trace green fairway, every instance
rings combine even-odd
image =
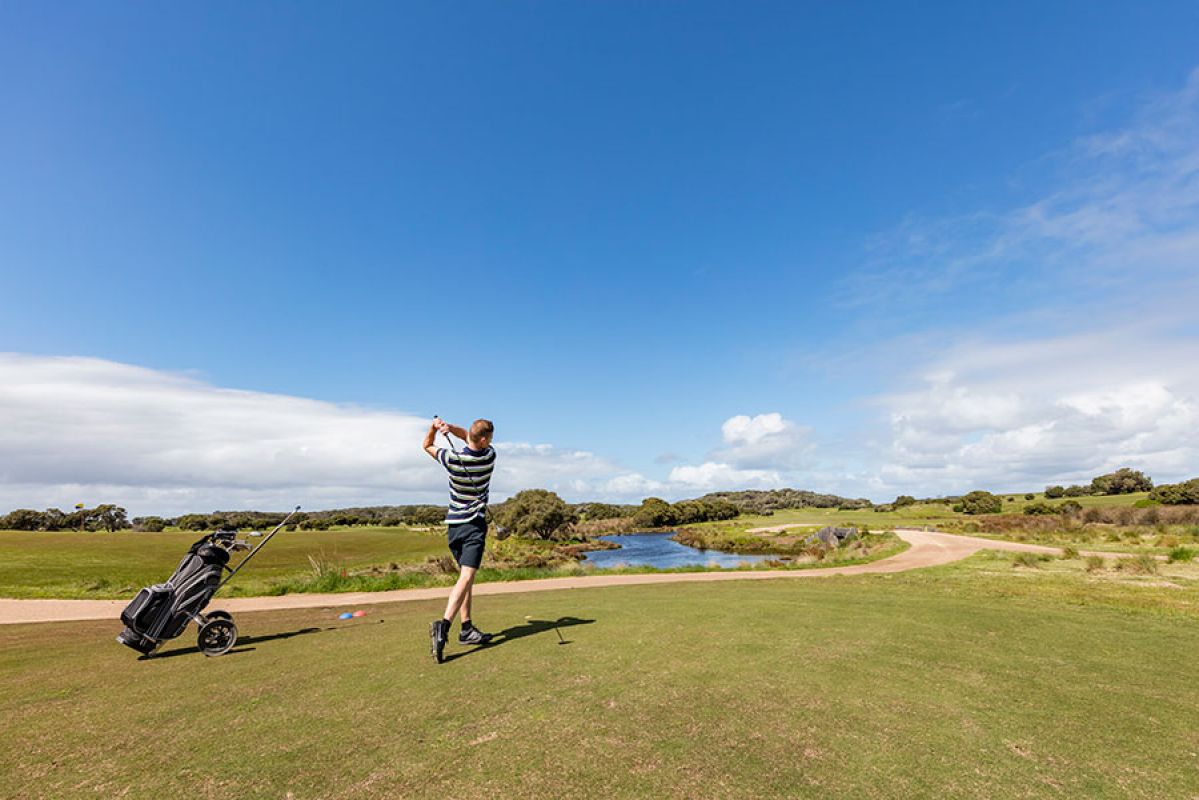
[[[168,578],[190,545],[203,535],[195,532],[142,533],[138,532],[99,533],[0,531],[0,597],[127,598],[141,586],[160,582]],[[224,591],[231,595],[266,593],[272,581],[312,573],[309,555],[348,569],[393,563],[409,563],[447,552],[443,533],[378,527],[323,531],[281,531]]]
[[[0,768],[5,796],[16,798],[129,797],[391,798],[396,797],[760,797],[1187,798],[1199,795],[1199,688],[1193,673],[1199,649],[1199,577],[1190,572],[1134,579],[1096,578],[1075,562],[1054,562],[1043,569],[1015,569],[1010,558],[983,554],[958,565],[895,576],[590,589],[484,598],[476,619],[511,638],[478,652],[451,645],[452,660],[439,667],[427,655],[427,622],[441,610],[438,602],[373,606],[364,619],[338,623],[331,609],[241,616],[244,639],[230,655],[210,660],[195,652],[193,631],[148,662],[112,641],[113,622],[0,626]],[[539,620],[562,618],[565,645]]]

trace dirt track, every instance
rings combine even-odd
[[[984,549],[1059,554],[1058,548],[910,529],[897,529],[896,533],[910,545],[909,549],[892,557],[866,564],[821,569],[580,576],[534,580],[477,584],[474,591],[479,596],[568,589],[684,582],[743,580],[805,579],[842,575],[886,574],[951,563]],[[244,612],[315,607],[337,607],[446,598],[449,587],[389,591],[322,594],[307,594],[219,599],[213,603],[230,612]],[[0,624],[107,619],[117,619],[128,600],[0,599]],[[1106,557],[1119,556],[1114,553],[1096,553]]]

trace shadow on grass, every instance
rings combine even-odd
[[[331,631],[351,629],[347,626],[331,626],[327,627],[309,627],[291,631],[259,636],[239,636],[234,648],[223,655],[230,655],[254,651],[255,647],[247,646],[282,639],[286,639],[298,636]],[[199,646],[191,646],[156,654],[149,656],[142,656],[138,660],[157,660],[200,652]]]
[[[513,626],[496,633],[494,637],[488,644],[477,646],[465,651],[446,655],[444,659],[446,663],[456,659],[464,657],[483,650],[492,649],[506,643],[531,636],[556,630],[560,645],[569,645],[572,640],[563,638],[560,629],[595,623],[595,619],[585,619],[569,616],[565,616],[552,621],[531,619],[522,625]]]

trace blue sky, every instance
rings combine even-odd
[[[70,494],[117,495],[136,510],[269,502],[299,493],[320,503],[400,502],[438,494],[422,463],[379,451],[370,480],[353,467],[280,468],[336,447],[314,434],[328,415],[383,420],[378,436],[404,449],[414,416],[493,417],[512,454],[507,489],[550,484],[570,499],[692,496],[708,489],[792,485],[874,497],[1034,486],[1129,462],[1169,479],[1199,474],[1199,443],[1188,438],[1199,380],[1190,367],[1199,221],[1194,189],[1199,12],[1193,4],[1008,3],[991,7],[765,3],[264,4],[169,8],[154,4],[6,4],[0,7],[0,346],[8,355],[0,404],[17,424],[0,436],[0,505],[68,503]],[[226,440],[220,452],[285,473],[277,481],[153,461],[164,450],[179,450],[191,464],[220,460],[206,436]],[[194,442],[173,439],[189,409],[177,381],[215,402]],[[219,408],[228,390],[257,393],[261,427],[232,425]],[[273,407],[291,397],[315,403],[283,433]],[[101,429],[152,449],[82,448]],[[146,386],[139,401],[107,398],[94,382]]]

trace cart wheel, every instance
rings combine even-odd
[[[200,627],[198,638],[198,648],[207,656],[219,656],[229,651],[236,643],[238,636],[237,629],[234,623],[228,619],[213,618]]]
[[[210,619],[223,619],[232,621],[233,617],[230,613],[222,610],[213,610],[205,613],[204,616]]]

